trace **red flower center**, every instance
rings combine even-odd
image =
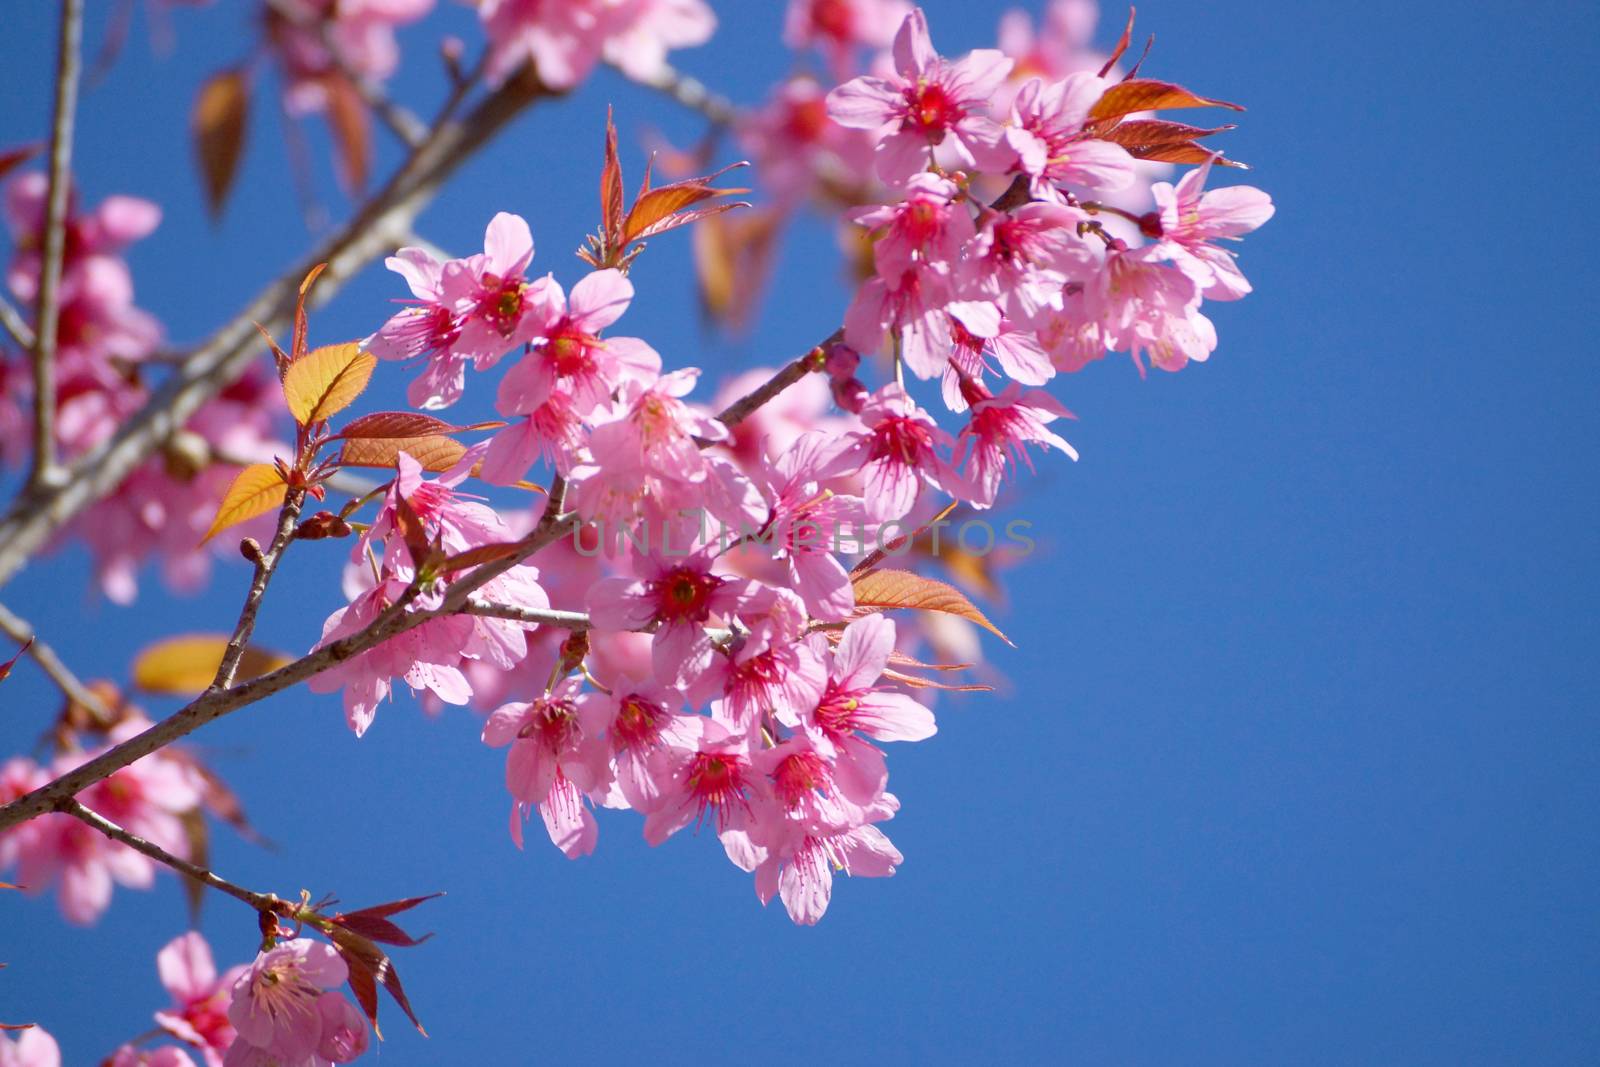
[[[790,811],[796,809],[804,799],[820,789],[826,788],[829,783],[828,770],[820,757],[815,752],[801,752],[788,757],[781,762],[772,775],[778,797]]]
[[[933,447],[931,434],[926,426],[910,418],[897,417],[886,420],[875,428],[871,448],[870,459],[890,458],[915,466],[922,457],[931,453]]]
[[[850,3],[846,0],[814,0],[811,11],[811,21],[814,31],[820,36],[831,39],[841,44],[850,44],[854,34],[854,19]]]
[[[834,683],[830,681],[823,698],[813,714],[814,718],[818,725],[831,739],[847,735],[855,728],[855,716],[859,703],[853,694],[836,689]]]
[[[690,794],[698,803],[700,819],[704,819],[708,810],[716,811],[719,832],[731,809],[744,801],[744,780],[745,764],[741,758],[732,754],[698,752],[692,759],[686,782]]]
[[[710,616],[710,598],[721,583],[721,579],[712,574],[681,566],[653,584],[657,602],[656,616],[666,622],[683,621],[702,623]]]
[[[621,701],[618,714],[611,728],[612,735],[624,747],[644,746],[653,743],[659,736],[667,713],[660,705],[636,695],[629,695]]]
[[[929,136],[931,141],[938,143],[947,131],[962,119],[966,113],[948,94],[942,86],[934,82],[921,84],[905,89],[907,109],[902,128],[921,131]]]
[[[513,332],[522,314],[524,283],[519,276],[503,278],[487,272],[482,279],[482,287],[477,305],[478,312],[500,333],[508,335]]]
[[[595,368],[591,350],[599,343],[597,338],[579,329],[569,319],[563,319],[546,341],[546,351],[558,375],[570,377]]]

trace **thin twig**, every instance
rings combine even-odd
[[[560,629],[587,630],[591,625],[588,613],[554,609],[531,609],[508,604],[469,600],[462,609],[462,613],[475,616],[538,624]]]
[[[131,833],[88,808],[70,796],[55,804],[55,810],[75,817],[108,838],[123,844],[160,863],[173,869],[202,884],[232,896],[259,912],[277,912],[283,901],[274,895],[255,892],[232,883],[210,870],[167,852],[153,843]]]
[[[83,0],[62,0],[50,149],[49,172],[35,321],[36,335],[33,347],[34,394],[33,457],[28,484],[34,488],[51,484],[56,476],[54,421],[56,401],[55,363],[59,328],[60,287],[66,243],[66,219],[71,187],[70,175],[81,58]]]
[[[726,406],[717,416],[718,421],[730,427],[739,423],[746,417],[810,373],[821,370],[824,366],[828,347],[843,339],[843,330],[837,330],[801,357],[797,358],[760,386]]]
[[[28,654],[69,700],[88,709],[99,722],[110,723],[113,717],[98,696],[84,684],[51,647],[40,639],[36,629],[0,603],[0,630],[19,643],[32,642],[28,646]]]
[[[639,83],[663,93],[684,106],[701,114],[718,127],[730,126],[738,122],[742,112],[733,102],[709,89],[706,85],[694,77],[684,74],[667,64],[663,64],[657,74],[645,79],[636,79]]]
[[[252,636],[261,601],[286,548],[293,539],[297,521],[306,494],[300,489],[292,489],[287,494],[279,514],[278,523],[269,546],[254,558],[254,574],[243,606],[209,691],[222,691],[232,686],[238,666]]]
[[[34,331],[29,326],[18,309],[2,296],[0,296],[0,327],[3,327],[17,345],[26,351],[32,352],[36,343]]]

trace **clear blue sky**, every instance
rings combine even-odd
[[[1005,694],[942,704],[939,736],[890,754],[902,811],[889,828],[907,860],[894,880],[842,883],[821,926],[802,930],[757,900],[707,833],[647,849],[632,816],[603,817],[599,853],[575,864],[536,840],[521,854],[507,840],[500,760],[461,713],[434,722],[401,700],[357,743],[331,697],[285,694],[201,735],[280,851],[269,854],[222,835],[218,868],[249,886],[336,892],[353,905],[446,888],[416,919],[439,936],[399,959],[409,992],[434,1037],[424,1042],[391,1015],[383,1063],[792,1062],[1578,1063],[1600,1060],[1600,950],[1597,944],[1596,509],[1595,90],[1600,24],[1592,5],[1150,3],[1139,20],[1159,38],[1147,71],[1250,106],[1228,147],[1278,203],[1278,215],[1243,251],[1255,295],[1215,311],[1223,343],[1210,364],[1142,381],[1120,361],[1057,382],[1083,461],[1047,464],[1025,509],[1050,534],[996,613],[1021,648],[988,650],[1013,683]],[[186,341],[235,308],[308,245],[286,182],[277,116],[260,113],[237,201],[219,230],[206,226],[186,146],[186,110],[201,75],[236,57],[240,4],[175,14],[176,53],[157,60],[141,32],[107,80],[86,94],[80,151],[88,195],[130,192],[160,200],[167,220],[133,255],[141,300]],[[170,878],[153,894],[121,893],[98,928],[65,929],[49,903],[0,898],[0,1018],[37,1018],[60,1036],[71,1067],[96,1061],[163,1004],[152,955],[186,925],[181,893]],[[571,101],[537,110],[459,180],[423,220],[433,241],[465,251],[502,208],[531,219],[541,268],[576,277],[569,254],[592,221],[601,115],[611,100],[628,138],[653,125],[686,137],[694,127],[649,95],[604,75]],[[790,357],[835,326],[844,302],[826,232],[793,239],[765,318],[748,343],[708,343],[696,332],[684,239],[659,241],[636,273],[641,295],[627,323],[676,363],[720,369]],[[135,611],[92,602],[74,550],[38,564],[0,593],[85,670],[119,671],[155,632],[223,628],[236,607],[242,568],[193,601],[148,592]],[[37,137],[44,121],[53,4],[13,4],[0,54],[0,145]],[[720,3],[724,32],[680,65],[748,101],[782,65],[778,3]],[[300,650],[335,602],[332,551],[297,561],[261,622],[265,643]],[[0,750],[27,749],[55,701],[35,672],[21,669],[0,695]],[[399,288],[374,270],[324,311],[315,328],[328,339],[369,332]],[[999,5],[927,0],[936,42],[949,51],[991,43]],[[209,902],[203,927],[227,959],[250,953],[254,918],[220,897]],[[427,26],[402,38],[426,70]],[[430,99],[432,72],[401,95]],[[472,34],[463,10],[439,18]]]

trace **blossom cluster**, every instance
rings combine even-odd
[[[505,751],[513,839],[536,811],[553,843],[573,858],[596,848],[595,807],[635,810],[652,845],[691,825],[707,825],[766,902],[778,894],[795,922],[814,923],[828,906],[833,873],[891,875],[902,858],[880,827],[898,810],[880,742],[924,740],[935,732],[933,713],[907,690],[914,630],[857,601],[857,584],[879,561],[853,562],[837,533],[883,545],[885,527],[926,515],[944,500],[989,509],[1030,447],[1077,456],[1051,425],[1070,414],[1042,385],[1115,349],[1170,371],[1209,355],[1216,338],[1201,301],[1241,297],[1249,289],[1230,251],[1214,242],[1250,231],[1272,213],[1266,194],[1244,187],[1205,192],[1211,157],[1176,184],[1151,184],[1152,210],[1136,215],[1101,198],[1136,182],[1140,162],[1092,115],[1117,82],[1090,70],[1022,81],[999,117],[991,107],[1014,62],[996,49],[947,60],[934,51],[922,11],[907,9],[895,32],[887,65],[835,87],[822,102],[835,128],[860,131],[885,202],[850,213],[871,243],[871,268],[845,315],[842,333],[807,357],[830,387],[795,419],[767,412],[746,426],[691,399],[699,369],[670,369],[644,339],[610,334],[636,295],[623,269],[597,269],[567,289],[551,275],[530,277],[535,242],[525,220],[503,212],[488,223],[482,253],[446,261],[413,247],[388,260],[413,296],[365,342],[373,355],[421,367],[407,394],[414,407],[437,412],[457,402],[474,374],[506,364],[495,394],[500,428],[433,472],[401,445],[397,476],[350,553],[349,604],[327,620],[322,645],[358,632],[388,610],[435,611],[442,602],[449,560],[513,545],[527,527],[462,490],[470,476],[509,487],[545,471],[562,483],[573,526],[560,541],[481,586],[478,610],[438,616],[319,675],[312,688],[342,691],[351,728],[364,733],[397,679],[432,702],[490,708],[482,740]],[[841,12],[855,12],[860,35],[881,31],[869,8],[819,4],[795,5],[791,36],[829,33],[842,63]],[[958,426],[947,429],[907,386],[926,379]],[[541,622],[551,610],[587,613],[576,633]],[[708,536],[706,519],[745,533],[733,543]],[[583,550],[605,530],[635,530],[631,537]],[[1113,234],[1106,218],[1133,224],[1132,239]],[[992,203],[976,191],[992,184],[1009,191]]]
[[[279,941],[261,950],[253,961],[218,972],[210,945],[198,931],[190,931],[172,940],[156,954],[158,977],[171,998],[171,1005],[154,1013],[155,1032],[119,1046],[104,1062],[111,1067],[196,1067],[196,1056],[204,1067],[325,1067],[355,1061],[370,1047],[370,1029],[358,1009],[337,989],[346,982],[347,966],[336,949],[322,942],[302,937]],[[12,1042],[0,1034],[0,1067],[62,1067],[60,1050],[51,1034],[36,1026],[26,1029]],[[165,1038],[175,1043],[149,1046],[151,1038]]]
[[[149,560],[159,560],[168,584],[181,591],[197,591],[209,576],[212,554],[193,551],[211,521],[217,501],[240,463],[269,458],[282,447],[274,440],[274,425],[283,402],[269,375],[257,370],[248,374],[199,409],[159,456],[144,464],[110,494],[85,511],[71,526],[92,551],[96,581],[109,600],[128,605],[137,595],[139,569]],[[90,212],[69,207],[57,326],[55,434],[61,459],[69,462],[106,443],[150,399],[150,368],[164,337],[160,322],[134,302],[133,278],[123,252],[156,229],[162,215],[157,205],[137,197],[110,196]],[[15,249],[5,280],[14,297],[32,308],[39,291],[47,182],[45,174],[30,171],[13,179],[4,190],[4,215]],[[0,353],[0,457],[16,464],[26,457],[31,440],[32,375],[25,353]]]

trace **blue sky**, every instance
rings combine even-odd
[[[1580,1063],[1600,1056],[1600,946],[1596,937],[1597,698],[1594,225],[1596,13],[1586,4],[1534,4],[1490,13],[1446,3],[1287,5],[1149,2],[1139,23],[1159,36],[1147,72],[1250,107],[1227,146],[1277,202],[1278,216],[1243,247],[1254,296],[1215,311],[1223,343],[1209,364],[1143,381],[1120,360],[1057,381],[1083,461],[1046,464],[1018,510],[1048,533],[994,614],[1021,647],[987,649],[1010,683],[1000,694],[942,703],[937,738],[890,753],[901,813],[888,828],[907,860],[894,880],[842,883],[821,926],[803,930],[759,903],[707,833],[648,849],[632,816],[603,817],[599,853],[575,864],[537,840],[522,854],[507,841],[500,760],[462,714],[430,721],[403,699],[358,743],[331,698],[295,691],[216,725],[198,739],[241,791],[276,853],[221,837],[217,867],[248,886],[335,892],[353,905],[446,888],[415,920],[439,936],[398,960],[431,1041],[390,1017],[382,1058],[390,1067],[463,1062],[732,1061],[1251,1063]],[[85,101],[79,152],[88,197],[131,192],[161,201],[166,221],[132,256],[141,299],[180,341],[197,337],[309,244],[286,181],[277,117],[259,113],[236,201],[219,228],[206,225],[185,141],[188,105],[201,76],[237,56],[242,4],[175,14],[176,51],[156,58],[141,33]],[[152,894],[121,893],[99,927],[65,929],[48,903],[0,897],[0,1018],[36,1018],[59,1035],[71,1066],[93,1063],[163,1006],[153,952],[187,923],[171,879]],[[462,176],[422,220],[430,239],[465,251],[497,209],[529,217],[543,268],[576,278],[568,253],[592,222],[601,115],[613,101],[627,141],[652,126],[686,140],[696,127],[646,92],[604,75],[571,100],[536,110]],[[697,331],[683,238],[658,241],[634,275],[641,293],[626,323],[676,363],[721,370],[791,357],[833,328],[845,299],[826,231],[794,234],[759,329],[735,345]],[[97,603],[82,586],[82,556],[74,549],[37,563],[0,594],[86,672],[118,672],[155,633],[224,628],[235,612],[243,569],[223,573],[207,597],[176,601],[151,584],[134,611]],[[679,63],[737,100],[754,100],[784,60],[779,5],[719,3],[723,34]],[[13,10],[0,64],[0,145],[38,137],[46,111],[52,4]],[[264,644],[303,649],[336,599],[332,551],[296,560],[261,620]],[[38,674],[21,667],[0,697],[0,751],[27,750],[55,703]],[[315,322],[328,339],[368,333],[399,288],[379,269],[348,288]],[[947,52],[991,43],[997,5],[927,0],[935,40]],[[400,95],[433,100],[429,42],[442,25],[473,38],[469,15],[455,9],[402,37],[419,75]],[[221,898],[209,901],[203,928],[227,959],[249,955],[254,917]]]

